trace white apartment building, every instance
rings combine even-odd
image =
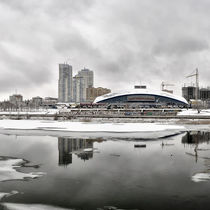
[[[93,87],[94,83],[94,76],[93,71],[85,68],[78,72],[78,73],[74,78],[73,93],[74,97],[73,97],[75,102],[79,103],[80,102],[86,102],[87,100],[87,88],[89,88]]]
[[[64,63],[65,64],[59,64],[59,73],[58,90],[58,101],[61,102],[72,102],[73,100],[73,89],[72,72],[72,66]]]

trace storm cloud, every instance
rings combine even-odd
[[[86,0],[45,0],[41,1],[33,0],[0,0],[0,9],[0,98],[5,99],[16,90],[21,93],[27,98],[37,95],[43,96],[57,96],[58,63],[68,62],[73,66],[74,74],[84,66],[95,71],[95,86],[103,86],[114,90],[131,88],[136,83],[142,83],[159,90],[161,81],[169,81],[175,84],[174,88],[179,92],[182,84],[187,82],[184,77],[198,67],[200,72],[200,83],[204,86],[210,85],[208,81],[210,62],[209,44],[210,30],[209,18],[210,2],[206,0],[199,1],[195,0],[179,0],[175,1],[165,0],[110,0],[106,1]]]

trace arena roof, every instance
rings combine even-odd
[[[178,96],[164,91],[160,91],[148,89],[134,89],[130,90],[127,90],[114,93],[111,93],[100,96],[95,99],[94,103],[98,103],[108,99],[120,96],[129,95],[135,95],[140,94],[149,95],[153,95],[165,97],[173,99],[179,101],[183,103],[188,104],[188,103],[185,98],[181,97],[183,96]]]

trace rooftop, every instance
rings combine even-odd
[[[181,97],[183,96],[179,96],[163,91],[148,89],[132,89],[130,90],[125,90],[113,93],[111,93],[100,96],[95,99],[94,103],[96,103],[103,100],[119,96],[128,95],[144,94],[155,95],[162,96],[174,99],[182,102],[188,104],[188,103],[185,98]]]

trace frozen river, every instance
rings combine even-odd
[[[206,131],[186,132],[184,131],[180,134],[154,140],[135,138],[111,138],[107,137],[101,138],[78,138],[43,136],[26,136],[6,135],[0,134],[0,199],[1,197],[0,209],[19,210],[75,209],[86,210],[125,209],[129,210],[134,209],[144,210],[153,209],[186,209],[207,209],[210,204],[210,133]],[[139,148],[135,147],[136,144],[145,144],[147,147]]]

